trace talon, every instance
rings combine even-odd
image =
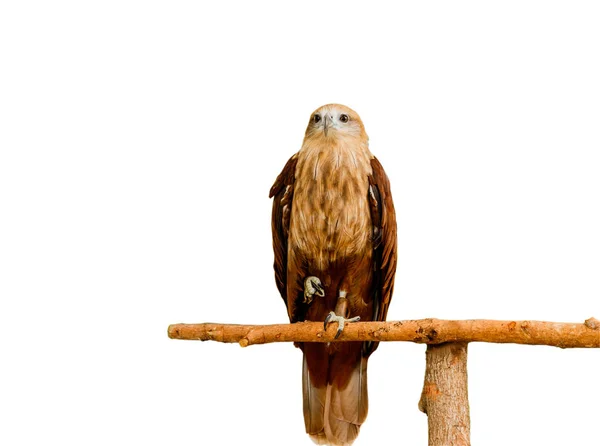
[[[324,329],[326,332],[327,324],[329,322],[333,314],[335,317],[335,313],[334,312],[330,312],[326,317],[324,321]]]
[[[334,339],[336,339],[340,336],[344,329],[346,322],[350,323],[351,322],[356,322],[360,320],[360,316],[355,317],[347,319],[341,316],[336,315],[332,310],[325,319],[324,324],[324,330],[326,330],[327,325],[330,321],[333,322],[338,322],[338,328],[335,335]]]
[[[311,303],[315,294],[320,297],[324,297],[325,295],[324,289],[321,282],[319,278],[315,276],[310,276],[305,278],[304,285],[304,298],[303,302],[309,304]]]
[[[337,339],[341,334],[343,330],[343,323],[344,322],[340,323],[339,327],[334,338],[335,339]]]
[[[322,285],[319,283],[315,285],[317,289],[317,290],[316,294],[321,297],[324,297],[325,295],[324,289]]]

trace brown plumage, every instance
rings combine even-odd
[[[272,219],[275,276],[278,289],[286,304],[290,321],[324,321],[331,310],[344,317],[360,316],[362,321],[385,320],[393,290],[396,265],[396,218],[388,179],[380,163],[369,151],[367,136],[359,116],[352,110],[342,105],[330,104],[319,108],[311,116],[302,147],[287,163],[271,188],[270,197],[274,197]],[[303,351],[303,393],[305,426],[308,433],[317,444],[347,445],[352,443],[366,417],[368,408],[366,375],[368,357],[378,346],[373,342],[307,343],[298,345]],[[306,298],[305,280],[313,275],[321,281],[323,292]]]

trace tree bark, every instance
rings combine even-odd
[[[331,323],[325,331],[321,322],[304,322],[292,324],[264,325],[242,325],[209,323],[199,324],[177,324],[169,326],[168,332],[169,338],[192,340],[209,340],[221,342],[237,342],[242,346],[275,342],[319,342],[370,341],[407,341],[430,344],[441,344],[449,342],[480,342],[507,343],[554,346],[562,348],[600,348],[600,323],[597,319],[591,318],[582,323],[566,323],[531,321],[468,320],[458,321],[432,319],[379,322],[359,322],[348,324],[338,339],[334,339],[338,324]]]
[[[419,403],[419,409],[428,415],[429,446],[470,446],[470,422],[467,379],[467,342],[457,342],[437,345],[428,345],[426,353],[426,367],[423,391]]]

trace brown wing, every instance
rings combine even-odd
[[[288,161],[276,180],[270,191],[269,197],[274,198],[272,212],[272,228],[275,278],[278,289],[287,307],[286,286],[287,288],[287,273],[288,235],[294,190],[295,174],[297,159],[297,155],[293,155]]]
[[[369,177],[369,199],[373,226],[374,272],[374,306],[373,321],[382,321],[386,319],[388,308],[392,297],[397,261],[397,228],[395,211],[391,193],[389,180],[380,162],[374,157],[371,161],[372,173]],[[368,353],[372,352],[377,346],[377,342],[367,346]]]

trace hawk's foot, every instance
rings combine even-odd
[[[336,315],[332,310],[327,316],[324,322],[324,330],[326,330],[328,322],[338,322],[338,329],[335,336],[335,340],[339,337],[343,330],[346,322],[350,323],[351,322],[356,322],[360,320],[360,316],[352,317],[354,318],[347,319],[341,316]]]
[[[324,288],[323,287],[321,281],[318,277],[314,276],[310,276],[305,279],[304,284],[304,298],[303,303],[310,304],[312,301],[315,294],[318,296],[323,297],[325,296]]]

